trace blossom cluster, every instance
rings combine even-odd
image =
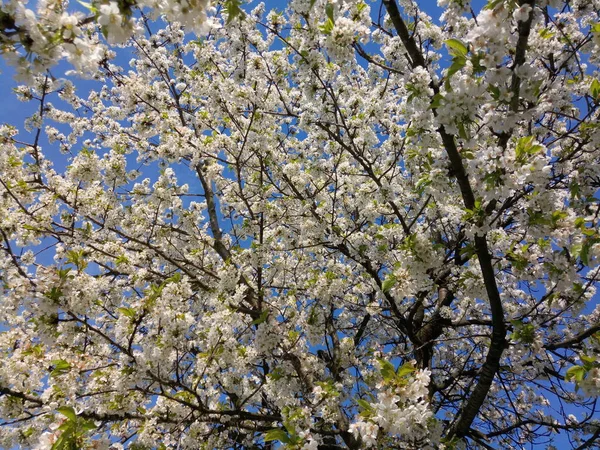
[[[55,66],[62,58],[67,59],[77,74],[88,76],[96,74],[100,63],[107,58],[107,48],[97,34],[95,26],[99,27],[108,44],[121,44],[132,35],[138,26],[133,18],[134,9],[149,9],[155,18],[162,16],[167,20],[181,22],[190,30],[202,35],[206,33],[211,23],[207,15],[211,8],[209,0],[146,0],[132,1],[110,0],[94,0],[89,3],[79,2],[85,7],[84,11],[69,12],[69,1],[57,0],[38,0],[35,9],[29,9],[29,1],[11,0],[0,4],[0,53],[17,70],[17,80],[30,82],[34,74],[40,73]]]
[[[434,448],[439,441],[439,436],[436,436],[435,420],[427,402],[430,379],[430,371],[426,369],[415,372],[408,385],[393,386],[383,382],[377,395],[377,402],[370,403],[360,418],[349,427],[350,431],[363,442],[366,448],[380,447],[382,443],[382,436],[393,439],[401,436],[401,442],[407,442],[414,441],[413,446],[421,448]]]

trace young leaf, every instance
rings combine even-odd
[[[280,429],[273,429],[266,432],[264,437],[264,441],[267,442],[275,441],[279,441],[285,444],[291,442],[289,437],[287,433],[284,431]]]
[[[258,325],[265,322],[267,319],[270,313],[271,312],[267,309],[264,309],[258,318],[252,321],[252,325]]]
[[[319,28],[323,33],[327,34],[331,34],[334,28],[334,22],[329,18],[328,18],[323,25],[322,24]]]
[[[402,377],[404,377],[413,373],[416,371],[416,367],[412,364],[408,362],[400,366],[397,373],[397,376]]]
[[[590,87],[590,94],[595,101],[600,101],[600,81],[597,80],[599,79],[594,79],[591,84]]]
[[[365,400],[363,399],[356,399],[357,404],[364,410],[368,411],[373,410],[373,408],[371,404]]]
[[[438,93],[433,96],[430,106],[431,109],[435,109],[439,108],[442,104],[443,99],[444,101],[444,96],[440,93]]]
[[[466,64],[467,61],[466,57],[462,56],[458,56],[454,58],[453,57],[453,61],[447,72],[446,76],[448,81],[455,73],[456,73],[462,69]]]
[[[333,25],[334,21],[334,15],[333,4],[331,3],[327,3],[325,10],[326,11],[326,15]]]
[[[57,408],[57,411],[72,421],[76,421],[77,419],[76,413],[72,407],[64,406],[66,407],[61,407]]]
[[[385,381],[390,381],[396,377],[396,371],[394,365],[390,362],[386,360],[380,358],[378,361],[380,365],[380,372],[382,376]]]
[[[118,310],[117,311],[126,316],[133,319],[136,315],[136,313],[135,309],[127,307],[120,307],[116,309]]]
[[[78,428],[83,433],[84,433],[88,431],[94,430],[98,428],[92,420],[83,420],[79,419]]]
[[[240,7],[241,2],[238,0],[226,0],[224,3],[224,9],[228,15],[227,20],[227,24],[229,24],[238,17],[243,18],[245,17],[245,13],[243,11]]]
[[[396,283],[396,278],[394,274],[389,274],[382,284],[382,291],[385,293],[389,292],[394,286]]]
[[[75,422],[68,422],[58,429],[60,430],[62,429],[62,433],[54,443],[51,448],[51,450],[76,450],[77,446],[75,432]]]
[[[569,381],[573,380],[577,382],[582,382],[586,374],[586,369],[582,366],[573,366],[567,370],[565,377],[565,381]]]
[[[458,39],[449,39],[444,42],[447,48],[450,55],[455,56],[466,57],[468,53],[468,47]]]
[[[71,365],[65,360],[60,359],[62,360],[53,360],[52,363],[53,369],[50,374],[51,378],[52,377],[58,376],[64,374],[70,370],[71,369]]]
[[[499,5],[503,4],[505,0],[490,0],[486,5],[484,8],[484,10],[492,10],[499,6]]]

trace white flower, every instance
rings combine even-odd
[[[532,8],[529,4],[525,4],[515,9],[513,13],[513,18],[518,22],[524,22],[528,20],[529,20],[530,14],[532,10]]]
[[[98,23],[103,27],[109,43],[114,44],[121,43],[125,41],[129,34],[131,27],[131,23],[125,23],[117,2],[112,1],[108,4],[104,4],[100,6],[99,11]]]
[[[377,436],[379,431],[379,427],[375,424],[370,422],[359,421],[350,425],[349,430],[358,440],[358,438],[362,439],[363,444],[368,448],[375,446],[377,443]]]
[[[39,438],[37,445],[32,450],[47,450],[53,447],[53,445],[56,441],[58,437],[56,433],[44,432]]]
[[[120,12],[118,4],[116,1],[112,1],[108,4],[102,4],[99,9],[100,15],[98,19],[98,23],[102,26],[112,27],[115,26],[120,26],[122,22],[121,12]]]
[[[60,20],[60,24],[63,29],[62,35],[64,39],[70,39],[81,34],[81,29],[78,25],[79,23],[79,19],[76,15],[72,15],[67,13],[62,13]]]

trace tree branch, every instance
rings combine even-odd
[[[551,350],[559,349],[564,348],[568,348],[580,343],[600,330],[600,324],[598,324],[570,339],[560,342],[545,345],[544,348]]]
[[[496,281],[492,260],[487,243],[486,234],[475,236],[475,245],[487,294],[489,299],[492,316],[492,340],[486,359],[481,369],[478,383],[464,406],[457,420],[447,432],[447,436],[467,436],[472,423],[484,402],[491,387],[495,375],[500,365],[500,360],[505,348],[505,341],[506,331],[502,303]],[[438,131],[449,158],[452,171],[457,180],[466,209],[474,209],[475,203],[475,197],[453,136],[447,133],[443,126],[439,126]],[[385,6],[397,32],[412,61],[412,67],[425,67],[425,60],[414,39],[409,33],[396,4],[395,0],[382,0]],[[435,94],[439,93],[439,86],[432,82],[431,86]],[[437,116],[437,111],[434,107],[433,112]]]

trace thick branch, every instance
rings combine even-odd
[[[12,397],[21,399],[28,402],[41,406],[43,405],[43,402],[39,399],[35,397],[19,392],[11,390],[11,389],[0,386],[0,395],[7,395]]]
[[[481,369],[478,383],[463,408],[457,420],[448,431],[448,436],[466,436],[473,422],[485,400],[493,382],[494,377],[500,365],[500,360],[505,347],[505,339],[506,331],[502,304],[496,280],[491,256],[488,249],[486,235],[475,236],[475,245],[490,305],[492,316],[492,341],[484,364]],[[449,158],[452,171],[457,180],[466,209],[474,209],[475,203],[475,197],[453,136],[447,133],[443,126],[439,126],[438,131]],[[395,0],[382,0],[402,42],[412,60],[413,69],[419,66],[425,67],[425,61],[415,41],[410,35],[397,7]],[[439,87],[432,82],[434,93],[439,93]],[[433,112],[437,115],[435,107]]]
[[[515,70],[524,64],[528,41],[531,30],[531,26],[533,18],[533,8],[535,4],[535,0],[523,0],[519,2],[521,6],[528,5],[532,8],[529,17],[526,21],[522,21],[518,23],[518,32],[519,36],[515,52],[514,63],[512,67],[513,73],[512,72],[511,86],[510,90],[512,94],[510,102],[510,111],[514,113],[518,111],[520,95],[520,91],[521,81]],[[512,130],[501,134],[498,143],[501,148],[505,148],[512,133]]]
[[[222,233],[218,221],[216,206],[214,199],[214,196],[210,182],[204,175],[200,166],[196,166],[196,171],[203,188],[209,217],[210,226],[214,240],[214,248],[224,261],[230,260],[231,256],[229,251],[222,241]]]
[[[383,0],[383,3],[387,10],[391,20],[411,59],[413,68],[418,66],[425,67],[425,61],[421,51],[414,40],[410,35],[409,31],[401,16],[395,0]]]
[[[554,350],[564,348],[568,348],[580,343],[584,340],[591,336],[600,331],[600,324],[598,324],[570,339],[560,342],[545,345],[544,347],[549,350]]]

